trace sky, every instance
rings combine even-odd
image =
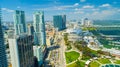
[[[84,18],[88,18],[92,20],[120,20],[120,0],[0,0],[0,4],[2,13],[2,20],[5,21],[14,21],[13,17],[14,11],[15,10],[21,10],[25,11],[26,21],[31,21],[33,20],[33,16],[34,12],[39,11],[44,11],[45,21],[49,20],[53,20],[53,16],[56,15],[61,15],[65,14],[67,16],[67,20],[79,20]]]

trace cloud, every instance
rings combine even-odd
[[[120,9],[118,9],[119,14],[120,13]]]
[[[78,12],[74,12],[74,14],[83,14],[85,12],[81,11],[76,11]]]
[[[80,8],[76,8],[73,10],[78,11],[85,10],[81,8]]]
[[[106,19],[110,19],[108,20],[113,19],[119,19],[120,17],[119,9],[116,9],[112,8],[114,9],[109,9],[98,11],[94,11],[91,13],[89,13],[89,12],[84,15],[84,16],[89,18],[91,19],[95,18],[93,19],[103,19],[101,20]],[[118,12],[117,13],[117,11],[118,11]]]
[[[79,3],[75,3],[74,6],[79,6]]]
[[[54,10],[66,10],[71,9],[77,6],[77,4],[75,5],[69,5],[61,6],[57,6],[51,7],[53,11]]]
[[[56,7],[57,6],[53,7],[53,10],[67,10],[65,9],[72,7],[70,6],[62,6]]]
[[[86,2],[86,0],[80,0],[80,2]]]
[[[17,6],[17,8],[22,8],[19,6]]]
[[[94,8],[94,6],[92,5],[87,5],[82,7],[85,9]]]
[[[83,7],[85,8],[76,8],[73,10],[78,11],[99,11],[101,9],[98,8],[90,7],[88,8],[90,9],[85,9],[89,7]]]
[[[75,10],[73,9],[79,6],[79,3],[76,3],[72,5],[66,5],[60,6],[56,6],[45,8],[38,8],[33,10],[41,10],[47,11],[51,10],[49,11],[54,10]]]
[[[38,10],[47,11],[60,10],[68,10],[66,9],[73,7],[71,6],[54,6],[54,7],[42,8],[38,8],[33,10]]]
[[[92,11],[99,11],[101,9],[97,8],[93,8]]]
[[[95,13],[94,11],[92,15],[96,15],[100,13],[97,11],[95,11]]]
[[[99,7],[110,7],[111,5],[107,3],[108,4],[103,4]]]
[[[62,3],[56,0],[52,2],[55,4],[60,4]]]
[[[14,12],[15,11],[7,8],[0,8],[4,11],[10,12]]]

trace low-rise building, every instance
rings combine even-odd
[[[48,47],[52,45],[54,41],[53,37],[47,37],[46,39],[46,43]]]
[[[55,33],[55,29],[53,28],[49,29],[47,29],[46,32],[46,43],[48,47],[53,44]]]
[[[75,42],[76,41],[81,41],[82,39],[82,31],[79,29],[67,29],[66,33],[68,33],[68,40],[71,41]]]

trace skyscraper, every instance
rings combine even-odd
[[[13,36],[9,36],[8,42],[9,42],[10,53],[12,65],[12,67],[33,67],[34,62],[33,59],[34,58],[33,53],[33,45],[32,47],[33,43],[33,36],[32,35],[22,34],[21,35]]]
[[[34,33],[34,42],[35,46],[33,46],[34,54],[35,57],[37,57],[39,65],[40,67],[42,64],[44,59],[43,59],[46,52],[45,53],[46,49],[46,46],[45,48],[46,44],[46,34],[45,30],[46,32],[45,28],[44,15],[44,13],[42,12],[35,12],[33,16],[34,20],[34,24],[33,22],[35,32]]]
[[[34,35],[34,27],[30,24],[28,24],[27,27],[27,31],[29,35]]]
[[[34,26],[35,34],[34,32],[35,37],[34,35],[35,39],[35,44],[40,45],[46,45],[46,38],[45,27],[44,16],[44,12],[35,12],[33,17],[34,19],[34,24],[33,22]],[[39,38],[38,39],[38,37],[39,37]],[[38,41],[38,42],[37,43],[37,41]]]
[[[25,33],[26,31],[26,26],[25,19],[25,15],[24,11],[22,11],[16,10],[14,16],[14,25],[15,29],[14,27],[15,31],[15,34],[18,35],[22,33]]]
[[[7,60],[5,48],[4,41],[2,28],[1,21],[1,8],[0,11],[0,67],[7,67]]]
[[[37,57],[34,57],[34,67],[39,67],[38,61]]]
[[[37,57],[39,66],[41,66],[43,62],[44,54],[43,56],[44,52],[43,54],[44,51],[42,46],[33,46],[34,54],[35,57]]]
[[[64,30],[66,27],[66,15],[57,15],[53,16],[53,23],[55,28],[58,28],[59,32],[60,30]]]
[[[41,45],[41,41],[40,38],[41,40],[41,36],[40,32],[34,32],[34,45],[36,45],[40,46]]]
[[[65,29],[66,27],[66,15],[62,15],[62,28]]]

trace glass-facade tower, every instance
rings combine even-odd
[[[11,36],[10,35],[8,40],[9,44],[10,52],[11,59],[12,67],[33,67],[33,56],[34,58],[33,53],[33,36],[32,35],[24,34],[20,34],[22,35]]]
[[[24,11],[22,11],[16,10],[14,16],[14,25],[15,29],[14,27],[15,31],[15,34],[18,35],[22,33],[25,33],[26,31],[26,26],[25,19],[25,15]]]
[[[57,15],[53,16],[53,23],[55,28],[58,28],[59,32],[60,30],[64,30],[66,27],[66,15]]]
[[[42,12],[38,11],[40,12],[35,12],[33,16],[34,20],[34,24],[33,22],[35,32],[34,33],[34,43],[38,45],[46,45],[46,38],[45,27],[44,16],[44,12]]]
[[[1,8],[0,10],[0,67],[8,67],[7,62],[6,52],[5,49],[4,40],[2,28],[1,19]]]

